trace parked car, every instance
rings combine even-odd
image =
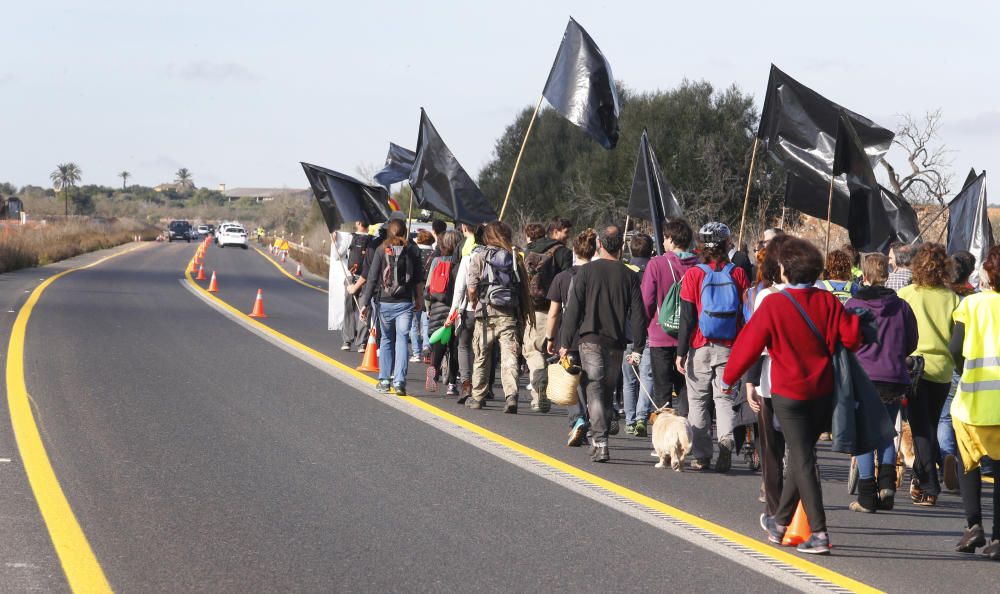
[[[167,233],[169,243],[175,240],[184,240],[190,243],[192,229],[190,223],[185,220],[174,220],[169,223]]]
[[[236,225],[224,225],[218,234],[217,241],[219,247],[223,248],[227,246],[239,246],[244,249],[248,249],[247,231],[242,226]]]

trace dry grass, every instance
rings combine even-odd
[[[57,262],[74,256],[131,242],[137,234],[144,240],[154,240],[160,231],[146,224],[126,219],[110,219],[106,220],[78,220],[23,227],[19,226],[5,226],[0,232],[0,273]]]

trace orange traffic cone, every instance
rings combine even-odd
[[[206,280],[205,274],[204,273],[204,269],[203,265],[199,265],[198,273],[195,280]]]
[[[282,251],[281,256],[281,262],[284,263],[286,262],[286,252]]]
[[[300,277],[302,277],[301,266],[300,264],[297,264],[295,275],[295,276]]]
[[[212,274],[208,289],[206,290],[209,292],[218,292],[218,287],[217,282],[216,273],[214,270]]]
[[[258,318],[264,318],[268,317],[264,311],[262,289],[258,289],[258,292],[254,304],[252,312],[249,315],[249,317]]]
[[[796,546],[804,542],[811,536],[811,532],[806,513],[800,501],[790,524],[787,528],[782,541],[782,546]]]
[[[378,350],[375,339],[376,335],[376,331],[374,326],[372,326],[361,364],[355,370],[375,373],[379,372]]]

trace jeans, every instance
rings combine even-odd
[[[407,339],[413,318],[414,308],[412,301],[401,303],[379,303],[379,322],[381,334],[379,349],[379,380],[387,380],[391,378],[394,384],[405,384],[408,366],[408,348]]]
[[[858,475],[860,479],[872,479],[875,475],[875,452],[867,452],[856,457],[856,461],[858,470]],[[895,466],[896,462],[897,454],[894,441],[890,441],[886,446],[877,450],[878,460],[880,465],[888,465]],[[900,402],[884,404],[891,420],[895,420],[900,408]]]
[[[473,350],[472,345],[474,334],[474,325],[475,323],[474,312],[466,310],[462,310],[460,315],[461,323],[458,329],[457,344],[459,379],[461,383],[469,382],[470,387],[471,385],[473,364]]]
[[[937,428],[937,436],[941,462],[946,455],[952,455],[958,457],[957,443],[951,416],[950,410],[954,394],[961,376],[958,373],[954,374],[950,390],[944,404]]]
[[[647,347],[643,352],[638,369],[633,368],[623,357],[622,369],[624,405],[627,425],[633,425],[637,420],[648,421],[652,408],[649,397],[653,397],[654,385],[651,358],[651,349]],[[631,344],[624,352],[631,353]],[[635,377],[637,371],[640,378]]]
[[[612,406],[613,395],[622,370],[621,363],[623,353],[621,349],[590,343],[580,343],[579,348],[582,370],[581,385],[586,395],[591,439],[594,444],[607,444],[609,423],[614,413]]]
[[[422,347],[429,348],[429,339],[427,336],[427,330],[428,318],[426,312],[421,311],[419,312],[413,312],[413,316],[409,331],[410,350],[414,357],[420,357],[422,352]]]

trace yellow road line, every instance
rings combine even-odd
[[[571,465],[447,412],[440,408],[417,398],[406,396],[399,398],[427,412],[554,469],[570,475],[648,508],[703,530],[781,562],[794,568],[838,586],[857,592],[875,593],[880,591],[868,585],[779,549],[760,540],[752,538],[679,509]],[[185,274],[189,283],[203,295],[257,329],[290,346],[330,365],[370,385],[378,383],[375,379],[348,366],[248,316],[199,286],[187,270]]]
[[[279,262],[277,262],[264,252],[260,250],[255,246],[251,246],[254,250],[274,266],[286,276],[296,282],[310,288],[328,294],[328,290],[322,288],[306,282],[290,273],[281,266]]]
[[[86,538],[58,481],[48,456],[31,408],[31,398],[27,389],[24,371],[24,355],[27,324],[34,307],[45,290],[58,279],[73,272],[90,268],[144,246],[140,245],[102,258],[92,263],[63,271],[50,277],[33,290],[16,318],[9,341],[6,374],[7,395],[12,425],[18,447],[31,488],[66,577],[72,591],[92,593],[112,591],[103,571]]]

